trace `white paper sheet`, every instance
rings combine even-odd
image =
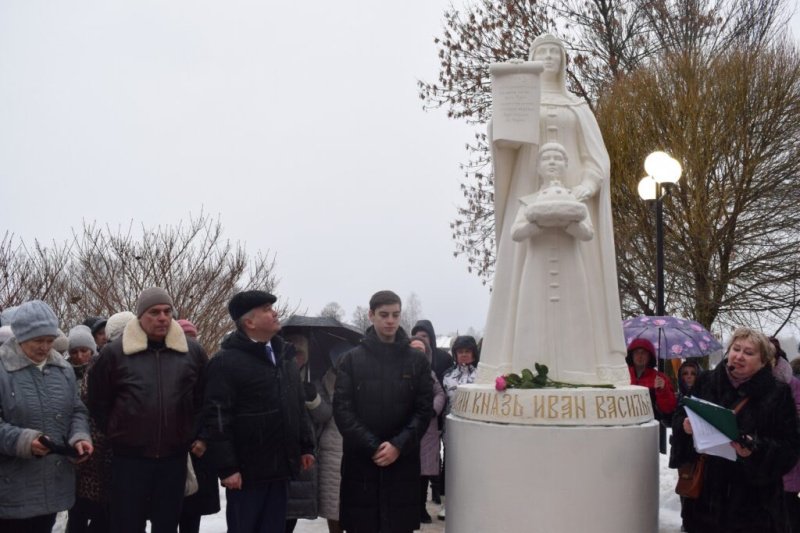
[[[731,441],[730,439],[687,407],[684,407],[692,427],[693,435],[693,441],[695,449],[698,453],[704,453],[724,458],[735,462],[737,457],[734,448],[730,445]]]

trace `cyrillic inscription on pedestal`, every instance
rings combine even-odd
[[[489,422],[531,425],[550,425],[603,426],[640,424],[653,419],[653,413],[648,391],[645,387],[629,386],[612,389],[593,388],[570,389],[509,389],[500,393],[487,385],[461,385],[458,389],[451,413],[464,418]]]

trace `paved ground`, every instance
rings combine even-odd
[[[302,520],[299,521],[294,533],[328,533],[327,525],[325,520],[319,519],[314,521]],[[437,519],[435,516],[439,509],[438,505],[428,502],[427,506],[429,514],[433,517],[433,524],[423,524],[420,531],[424,533],[444,533],[445,529],[445,522]],[[216,529],[207,529],[203,524],[200,531],[211,533],[224,533],[224,528],[220,530]]]
[[[202,517],[200,531],[203,533],[226,533],[226,527],[224,509],[224,492],[221,492],[223,510],[215,515]],[[294,533],[328,533],[326,521],[321,519],[311,521],[307,520],[299,520]],[[439,509],[438,505],[428,502],[427,506],[429,514],[433,517],[433,524],[423,524],[420,531],[426,533],[444,533],[445,529],[445,522],[437,519],[435,516]],[[67,512],[60,514],[56,524],[53,529],[53,533],[63,533],[65,530],[66,518]],[[147,530],[149,533],[149,526]]]

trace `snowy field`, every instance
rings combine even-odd
[[[678,497],[674,492],[677,476],[676,471],[667,468],[668,456],[660,454],[660,488],[659,533],[679,533],[681,524],[680,515],[680,502]],[[225,494],[223,489],[220,493],[222,511],[212,516],[203,516],[201,523],[201,533],[226,533],[226,526],[224,510],[225,506]],[[327,533],[328,529],[324,519],[310,520],[300,520],[295,530],[296,533]],[[423,525],[421,532],[426,533],[444,532],[445,523],[434,518],[434,524]],[[66,519],[66,513],[61,514],[53,533],[63,533]],[[429,512],[433,517],[437,511],[439,507],[428,502]],[[468,532],[451,532],[455,533],[470,533]],[[489,533],[501,533],[499,532],[485,532]]]

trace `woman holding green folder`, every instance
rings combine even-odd
[[[714,369],[699,376],[693,391],[694,396],[730,409],[741,405],[736,416],[741,435],[739,441],[730,443],[736,454],[735,462],[715,456],[706,456],[702,491],[697,499],[685,499],[682,512],[685,529],[690,533],[785,533],[789,532],[782,494],[782,475],[792,468],[800,456],[800,438],[794,402],[790,389],[773,378],[771,370],[774,359],[774,349],[764,334],[748,328],[740,328],[735,331],[727,350],[727,358]],[[678,465],[696,459],[692,438],[692,428],[682,407],[673,419],[673,437],[674,457]]]

